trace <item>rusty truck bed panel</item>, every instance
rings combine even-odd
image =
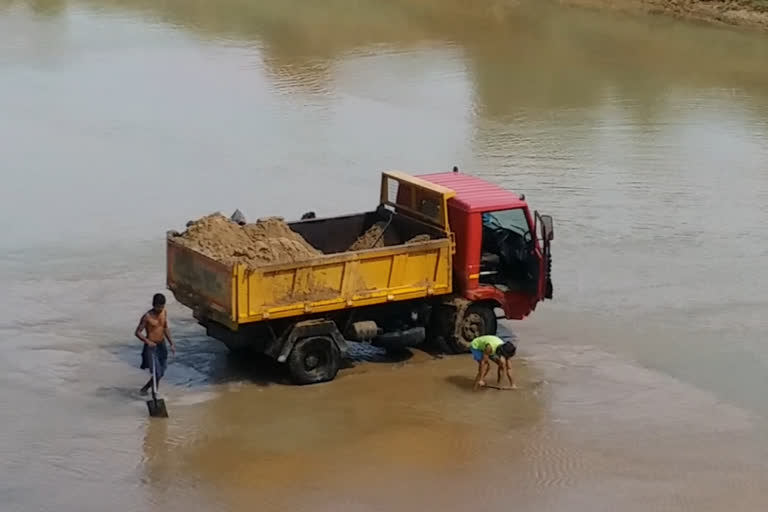
[[[233,308],[236,303],[236,286],[234,269],[224,264],[169,240],[167,244],[167,285],[181,303],[196,311],[203,310],[222,320],[233,319]]]
[[[295,264],[276,265],[250,270],[242,265],[230,267],[214,261],[199,253],[168,240],[168,286],[181,303],[196,311],[204,310],[213,318],[233,328],[240,324],[336,310],[451,293],[451,241],[445,238],[412,244],[386,247],[364,251],[325,255]]]

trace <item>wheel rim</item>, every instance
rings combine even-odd
[[[319,361],[319,357],[315,354],[309,354],[304,360],[304,366],[306,370],[314,370],[318,365]]]
[[[485,323],[481,315],[477,313],[469,313],[464,319],[462,325],[462,334],[465,339],[469,341],[481,335],[485,329]]]
[[[303,365],[306,372],[314,371],[320,369],[329,364],[329,356],[324,347],[320,344],[315,344],[303,359]]]

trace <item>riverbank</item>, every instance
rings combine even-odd
[[[768,31],[768,0],[559,0],[561,4],[595,8],[608,8],[625,12],[657,14],[678,18],[717,24],[743,27]]]

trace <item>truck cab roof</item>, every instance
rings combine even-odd
[[[451,189],[456,192],[456,196],[448,201],[465,212],[482,212],[502,210],[525,207],[527,203],[516,194],[480,178],[473,176],[456,172],[433,173],[416,176],[431,183]]]

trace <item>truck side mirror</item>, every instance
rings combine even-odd
[[[545,236],[549,242],[554,239],[553,220],[552,215],[541,215],[541,218],[544,230]]]

